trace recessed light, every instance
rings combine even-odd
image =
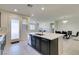
[[[64,24],[68,22],[68,20],[63,20],[62,23],[64,23]]]
[[[41,9],[43,12],[45,8],[43,7]]]
[[[15,9],[13,10],[16,12],[19,10]]]
[[[34,16],[34,14],[31,15]]]

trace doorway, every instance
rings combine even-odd
[[[21,32],[22,40],[25,41],[26,41],[28,28],[27,21],[27,19],[22,19],[22,28]]]
[[[11,39],[12,43],[14,41],[16,41],[20,39],[20,32],[19,27],[20,23],[19,25],[19,20],[15,19],[12,19],[11,22]]]

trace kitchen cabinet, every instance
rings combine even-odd
[[[1,44],[1,50],[5,50],[4,49],[6,42],[6,37],[2,38],[4,39],[3,44]]]
[[[31,46],[39,52],[45,55],[58,55],[58,38],[57,38],[53,40],[49,40],[45,38],[43,38],[36,36],[30,35],[31,39]]]
[[[6,36],[3,36],[0,40],[2,40],[0,43],[0,53],[2,56],[4,49],[4,48],[6,44]]]
[[[55,39],[50,41],[50,46],[49,44],[50,48],[49,46],[50,53],[48,54],[53,55],[58,55],[58,38]]]
[[[45,39],[41,39],[41,53],[47,55],[49,55],[49,43],[50,45],[49,40]]]
[[[34,48],[36,48],[36,43],[35,36],[32,36],[31,34],[31,46]]]
[[[38,37],[35,37],[36,41],[36,50],[40,52],[41,51],[40,47],[41,49],[41,45],[39,44],[41,44],[41,40],[40,39],[42,38]]]
[[[63,42],[62,44],[63,40],[63,34],[59,34],[51,33],[44,32],[42,35],[41,32],[36,33],[38,32],[34,33],[30,33],[31,41],[31,46],[36,50],[42,54],[45,55],[56,55],[64,53],[63,52]]]

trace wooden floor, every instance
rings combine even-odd
[[[20,41],[19,43],[13,44],[7,43],[4,51],[4,55],[42,55],[34,49],[28,45],[26,41]],[[61,55],[79,55],[79,41],[73,40],[73,38],[70,39],[66,40],[68,39],[63,39],[63,54]]]

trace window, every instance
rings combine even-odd
[[[35,30],[35,24],[30,24],[30,30]]]

